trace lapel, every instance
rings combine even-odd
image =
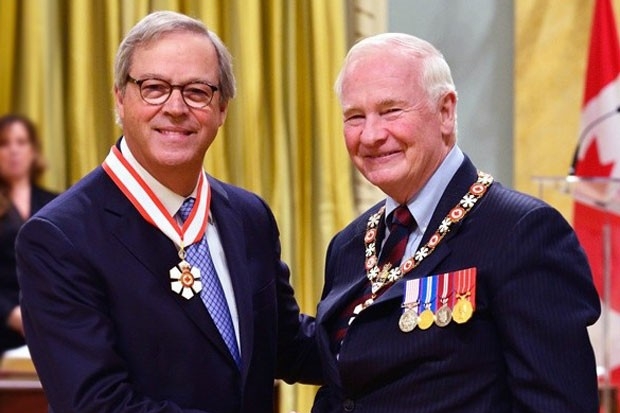
[[[212,193],[211,211],[218,228],[218,232],[226,258],[228,268],[233,288],[239,320],[239,327],[242,361],[242,376],[244,382],[246,378],[254,346],[253,339],[254,322],[253,311],[251,285],[248,272],[246,236],[239,214],[234,210],[224,186],[218,181],[209,176],[209,182]],[[229,354],[227,347],[226,353]]]
[[[460,200],[467,192],[469,188],[477,179],[477,170],[469,158],[466,155],[464,160],[445,190],[433,214],[428,227],[421,241],[421,245],[424,245],[436,231],[442,221],[450,211]],[[404,284],[407,280],[432,275],[434,271],[443,260],[451,254],[451,241],[457,234],[463,222],[467,220],[467,215],[464,220],[452,225],[450,231],[432,253],[427,257],[413,270],[387,290],[375,303],[375,305],[397,298],[401,299],[404,294]]]
[[[170,287],[169,270],[178,264],[180,260],[173,242],[154,226],[145,221],[133,206],[102,170],[102,173],[109,184],[108,194],[104,208],[106,214],[105,218],[112,234],[124,248],[130,251],[135,258],[147,271],[149,275],[155,277],[161,288],[161,296],[174,300],[182,311],[193,323],[198,330],[212,343],[225,358],[229,359],[231,365],[236,367],[235,363],[218,330],[198,294],[188,300],[174,293]],[[211,204],[218,204],[217,200]]]

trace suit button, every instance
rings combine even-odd
[[[355,403],[354,401],[350,399],[346,399],[343,403],[343,407],[344,411],[349,412],[353,411],[355,407]]]

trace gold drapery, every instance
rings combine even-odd
[[[79,0],[1,0],[0,5],[0,113],[19,112],[32,118],[39,127],[49,168],[43,183],[52,189],[64,190],[101,162],[120,133],[114,122],[112,86],[114,53],[125,32],[148,12],[156,10],[175,10],[203,20],[210,29],[218,33],[232,52],[239,96],[231,103],[227,121],[207,155],[206,170],[217,177],[261,194],[272,207],[280,226],[284,258],[292,268],[292,280],[303,311],[314,314],[321,289],[325,249],[329,238],[353,218],[353,200],[350,163],[342,140],[340,109],[331,88],[345,53],[345,14],[343,2],[328,0],[299,1],[273,0],[268,2],[257,0],[113,0],[101,1]],[[281,386],[281,411],[309,412],[315,388],[310,386]]]

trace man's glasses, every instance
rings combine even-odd
[[[139,88],[142,99],[149,105],[162,105],[169,99],[174,89],[179,89],[183,100],[187,106],[198,109],[208,106],[212,100],[214,95],[218,91],[218,87],[209,84],[205,82],[197,81],[181,85],[173,85],[166,81],[154,78],[150,78],[138,80],[128,76],[128,80],[136,84]]]

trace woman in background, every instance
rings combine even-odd
[[[0,355],[6,350],[24,345],[24,339],[19,299],[19,288],[17,280],[14,243],[21,224],[57,195],[39,187],[36,183],[44,169],[39,142],[34,125],[29,119],[18,115],[7,115],[0,118]]]

